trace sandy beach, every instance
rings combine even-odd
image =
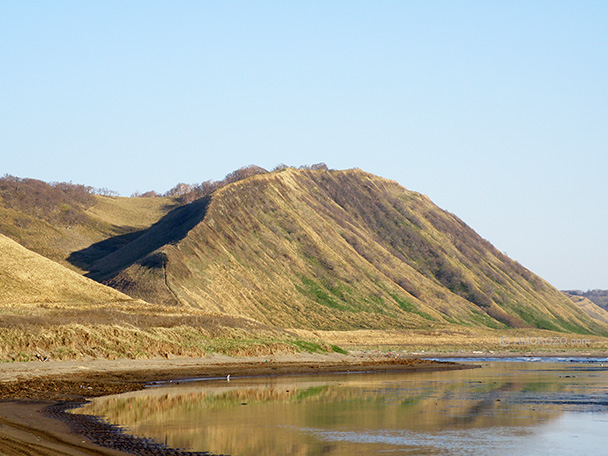
[[[205,358],[123,360],[108,360],[96,359],[77,361],[59,361],[0,364],[0,455],[32,455],[65,456],[130,454],[123,451],[96,445],[82,434],[93,435],[110,432],[100,424],[76,422],[62,410],[70,404],[85,402],[87,398],[138,390],[153,382],[177,382],[181,379],[250,376],[265,376],[345,372],[371,372],[438,370],[458,369],[464,366],[453,363],[443,363],[385,354],[354,353],[347,355],[334,354],[328,355],[310,354],[275,356],[256,358],[235,358],[218,355]],[[186,452],[161,451],[157,448],[139,449],[135,454],[190,454]],[[132,442],[127,440],[115,446],[128,451],[134,451]]]

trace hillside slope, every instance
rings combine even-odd
[[[585,298],[591,301],[596,305],[603,309],[608,310],[608,290],[594,289],[596,290],[589,290],[585,292],[581,290],[564,290],[562,291],[571,297],[576,296],[580,296],[581,298]]]
[[[12,239],[30,250],[79,272],[86,270],[91,259],[85,254],[67,260],[73,252],[79,251],[105,240],[111,239],[104,247],[107,254],[137,236],[137,232],[146,229],[180,204],[179,198],[172,197],[152,198],[134,198],[94,195],[84,186],[64,183],[50,184],[34,179],[23,179],[10,176],[0,177],[0,233]]]
[[[595,319],[608,323],[608,312],[602,307],[590,299],[581,295],[577,294],[570,294],[566,292],[562,292],[584,312],[588,315]]]
[[[208,200],[200,200],[163,218],[151,228],[116,251],[97,260],[90,266],[91,275],[126,293],[156,303],[184,306],[246,317],[281,327],[328,329],[379,328],[421,328],[460,325],[491,328],[534,327],[561,331],[606,333],[606,325],[590,318],[555,288],[498,251],[455,216],[438,208],[426,196],[407,190],[396,183],[358,170],[338,171],[288,169],[254,176],[216,190]]]
[[[23,247],[5,236],[0,235],[0,307],[5,308],[17,305],[42,304],[83,305],[92,304],[101,305],[119,302],[133,302],[134,299],[114,289],[96,282],[64,267]]]
[[[23,247],[5,236],[0,235],[0,350],[0,362],[54,359],[78,359],[84,356],[98,358],[145,358],[165,356],[204,356],[211,352],[247,355],[266,354],[276,351],[291,352],[307,347],[331,352],[331,347],[304,340],[279,328],[272,328],[247,318],[208,314],[197,309],[168,308],[136,300],[116,290],[85,277]]]

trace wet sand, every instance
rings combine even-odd
[[[129,453],[93,444],[91,439],[101,442],[107,436],[109,444],[117,442],[115,447],[138,454],[176,455],[199,454],[182,451],[163,450],[158,445],[120,437],[120,432],[91,418],[76,418],[64,412],[65,408],[85,401],[89,398],[143,389],[148,384],[156,382],[169,382],[197,378],[209,378],[286,375],[346,372],[375,372],[398,371],[448,370],[471,367],[453,363],[441,363],[409,357],[357,353],[346,355],[321,355],[277,356],[258,358],[235,358],[220,356],[197,359],[107,360],[33,362],[0,364],[0,455],[80,456],[85,455],[120,455]]]

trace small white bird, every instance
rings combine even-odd
[[[229,383],[230,381],[230,374],[226,376],[228,377],[226,378]]]

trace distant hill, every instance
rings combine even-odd
[[[583,296],[575,294],[570,294],[566,292],[563,293],[582,310],[588,315],[593,318],[604,322],[608,324],[608,311],[598,305],[589,299]]]
[[[569,295],[580,296],[588,299],[603,309],[608,310],[608,290],[594,289],[596,290],[589,290],[585,292],[581,290],[564,290],[564,294],[565,293]]]
[[[226,184],[184,206],[173,208],[147,229],[97,243],[71,254],[69,259],[90,276],[132,296],[153,303],[246,317],[274,326],[315,329],[392,328],[434,328],[455,325],[485,328],[536,328],[583,333],[606,334],[606,325],[588,316],[558,290],[493,247],[457,217],[436,207],[426,196],[407,190],[394,182],[360,171],[299,170],[288,168],[269,173],[257,173]]]

